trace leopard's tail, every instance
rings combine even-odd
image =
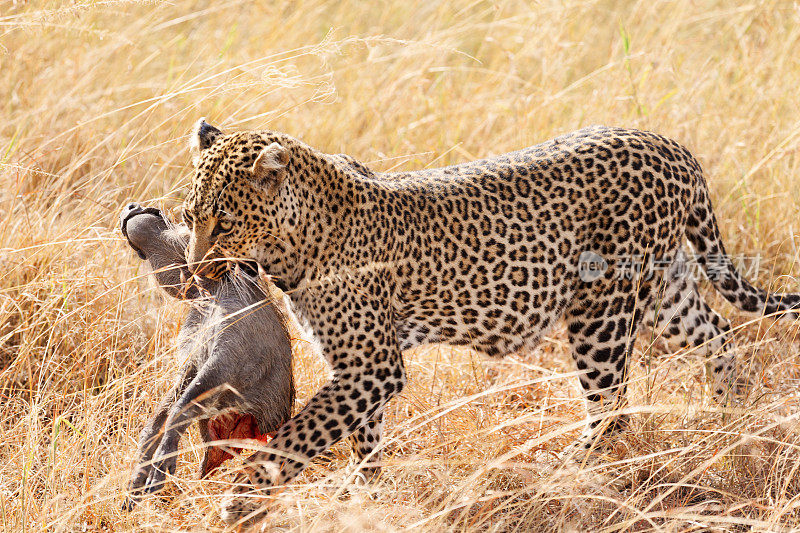
[[[743,311],[771,315],[780,318],[795,320],[800,316],[800,293],[770,293],[749,283],[735,268],[726,252],[721,239],[716,219],[712,209],[707,184],[699,171],[694,203],[689,212],[686,229],[686,237],[697,253],[697,260],[701,265],[717,291],[727,300]]]

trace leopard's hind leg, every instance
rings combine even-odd
[[[709,358],[706,365],[709,380],[714,394],[721,401],[726,400],[731,392],[738,392],[735,348],[732,339],[732,331],[729,321],[710,308],[699,293],[697,284],[686,267],[686,258],[681,250],[666,275],[663,289],[645,315],[644,326],[653,330],[653,337],[662,340],[668,352],[676,352],[687,347]]]

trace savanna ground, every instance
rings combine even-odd
[[[749,277],[773,289],[800,290],[798,261],[800,148],[800,8],[796,2],[576,1],[442,3],[428,0],[385,3],[322,1],[0,2],[0,518],[5,530],[219,530],[218,500],[232,474],[223,472],[206,482],[196,481],[200,438],[191,431],[167,500],[154,499],[129,515],[119,510],[139,430],[177,369],[169,348],[183,309],[152,290],[114,225],[126,199],[146,200],[170,209],[178,205],[190,175],[185,135],[200,115],[225,128],[270,128],[288,132],[330,153],[346,152],[381,170],[438,166],[517,149],[585,125],[600,123],[656,130],[686,144],[704,164],[729,252],[761,258]],[[702,358],[693,353],[659,354],[641,337],[632,364],[630,403],[634,424],[602,461],[579,470],[558,471],[554,456],[577,436],[583,411],[563,329],[556,329],[537,350],[497,362],[434,346],[406,355],[411,385],[389,406],[385,475],[372,489],[349,485],[349,446],[339,445],[283,492],[268,524],[294,531],[387,531],[770,530],[800,529],[799,325],[742,315],[703,285],[709,301],[739,326],[740,364],[753,386],[739,406],[725,409],[713,401],[705,384]],[[295,365],[301,403],[324,379],[323,367],[299,339]]]

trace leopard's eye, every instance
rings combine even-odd
[[[216,224],[212,232],[213,236],[223,235],[229,233],[233,228],[234,224],[232,220],[228,219],[219,219]]]

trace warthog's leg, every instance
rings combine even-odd
[[[194,379],[196,372],[195,367],[188,367],[176,384],[161,400],[155,412],[140,433],[139,438],[139,447],[136,464],[134,468],[128,488],[132,496],[124,504],[125,510],[130,510],[134,504],[134,498],[140,494],[153,468],[152,459],[161,442],[163,432],[170,410],[177,398],[181,397],[189,383]]]

